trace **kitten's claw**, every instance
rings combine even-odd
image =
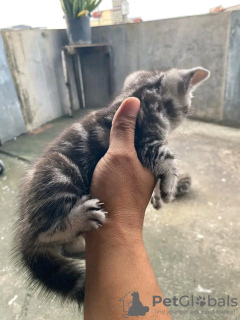
[[[104,203],[100,202],[98,202],[98,205],[102,207],[103,207]]]

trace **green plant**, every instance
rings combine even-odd
[[[82,15],[86,15],[91,13],[102,1],[103,0],[60,0],[62,8],[65,14],[72,17],[77,18],[81,17]]]

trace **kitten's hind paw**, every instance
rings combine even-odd
[[[106,219],[107,213],[103,208],[103,203],[102,203],[97,199],[92,199],[87,196],[85,196],[77,202],[73,208],[71,213],[75,216],[74,220],[76,219],[78,222],[80,228],[79,232],[84,232],[89,231],[93,229],[97,229],[103,225],[105,223]]]
[[[169,159],[167,163],[166,161],[164,172],[160,175],[160,187],[161,199],[166,203],[172,202],[174,200],[178,181],[178,172],[177,163],[175,159]]]
[[[191,187],[191,176],[188,174],[181,174],[178,179],[178,182],[176,195],[177,197],[185,194],[189,192]]]
[[[162,206],[162,202],[160,197],[152,195],[151,199],[151,203],[154,209],[159,210]]]
[[[163,201],[163,202],[168,203],[172,202],[175,198],[175,190],[174,192],[170,191],[172,192],[161,192],[161,197]]]

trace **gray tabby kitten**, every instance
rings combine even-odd
[[[172,69],[166,72],[154,71],[138,71],[128,76],[121,93],[109,107],[93,112],[80,121],[73,124],[69,127],[45,149],[42,155],[31,168],[28,172],[21,187],[21,191],[15,241],[16,245],[15,252],[19,259],[22,266],[27,269],[29,278],[37,285],[42,284],[44,289],[48,292],[54,292],[61,295],[63,299],[74,300],[79,304],[84,300],[84,287],[85,267],[84,260],[76,259],[84,249],[83,233],[92,229],[96,229],[106,221],[106,213],[98,199],[92,198],[90,194],[90,185],[94,169],[109,147],[109,136],[114,115],[121,103],[128,97],[136,97],[140,99],[141,106],[137,120],[135,136],[135,145],[138,156],[143,165],[151,170],[158,180],[152,199],[154,208],[160,208],[161,201],[168,202],[174,198],[178,176],[177,165],[173,153],[169,147],[167,141],[168,134],[184,120],[189,110],[193,91],[200,83],[208,78],[210,72],[200,67],[188,70]]]

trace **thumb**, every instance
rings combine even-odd
[[[138,98],[130,97],[123,101],[123,102],[117,111],[113,119],[111,132],[110,137],[110,149],[125,150],[129,150],[129,148],[134,148],[134,140],[136,121],[137,117],[140,107],[140,102]]]

